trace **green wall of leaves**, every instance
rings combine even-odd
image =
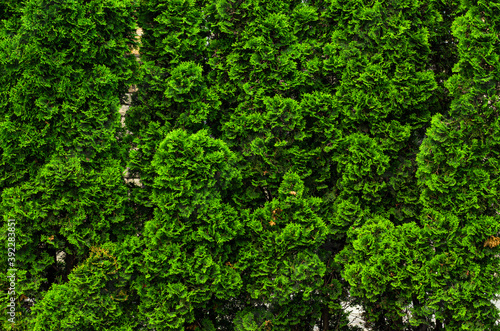
[[[5,245],[0,263],[0,286],[7,289],[7,219],[16,219],[16,324],[11,324],[6,313],[0,315],[5,330],[354,330],[342,305],[347,301],[363,307],[365,327],[375,330],[496,330],[499,312],[492,302],[500,292],[498,248],[500,241],[499,171],[500,3],[496,0],[303,0],[28,0],[24,2],[0,1],[0,211],[5,222],[0,238]],[[121,128],[119,109],[131,84],[138,87]],[[134,33],[142,27],[139,62],[129,52],[138,46]],[[125,169],[142,184],[126,183],[123,177]],[[63,250],[66,254],[62,261],[55,257]],[[7,290],[0,297],[7,303]]]

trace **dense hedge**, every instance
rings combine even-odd
[[[427,257],[425,263],[427,274],[425,300],[427,304],[421,315],[434,311],[437,319],[445,328],[487,330],[498,329],[499,310],[489,301],[500,292],[500,283],[496,274],[500,267],[498,255],[500,224],[499,219],[500,203],[499,198],[500,180],[499,176],[500,128],[499,115],[500,41],[500,2],[462,1],[461,13],[452,24],[453,35],[458,39],[459,59],[453,69],[455,74],[447,80],[446,86],[454,98],[448,113],[434,116],[417,158],[419,168],[417,174],[422,186],[420,200],[424,208],[421,218],[421,223],[424,233],[435,243],[431,255]]]
[[[4,328],[35,330],[314,330],[351,330],[343,302],[362,306],[365,326],[374,330],[495,330],[500,317],[492,301],[500,293],[498,249],[500,238],[498,115],[500,2],[441,0],[422,1],[314,0],[303,1],[217,0],[91,0],[30,0],[17,11],[6,1],[2,7],[0,99],[0,170],[1,210],[5,218],[17,220],[18,307],[22,306],[15,327],[2,316]],[[125,121],[129,134],[120,128],[118,106],[130,83],[138,87]],[[140,66],[130,56],[136,24],[143,29]],[[122,176],[125,166],[142,184],[125,184]],[[67,252],[63,263],[55,260],[58,251]],[[35,298],[34,306],[21,302],[24,297]],[[6,259],[0,263],[5,280]]]
[[[134,43],[136,24],[132,18],[133,2],[108,0],[82,1],[61,1],[31,0],[23,9],[20,28],[12,34],[4,32],[0,48],[2,91],[0,102],[0,148],[2,155],[0,166],[1,213],[4,218],[16,220],[17,315],[16,319],[20,328],[32,329],[25,325],[30,306],[23,298],[35,299],[36,305],[44,305],[42,298],[62,295],[55,293],[63,288],[55,285],[65,283],[74,268],[87,260],[91,247],[121,240],[126,233],[133,233],[134,228],[125,217],[127,192],[122,173],[125,169],[126,146],[122,142],[124,133],[120,125],[119,104],[134,78],[136,58],[124,56]],[[7,288],[7,257],[5,248],[1,262],[2,287]],[[66,253],[65,261],[56,261],[56,254],[62,250]],[[2,314],[3,329],[7,329],[9,325],[6,314]],[[2,233],[2,242],[7,247],[7,231]],[[2,291],[2,299],[7,298],[7,293]],[[37,318],[42,319],[47,315],[41,314]]]

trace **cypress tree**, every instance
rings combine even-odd
[[[2,48],[2,54],[8,54],[12,49],[10,40],[17,32],[21,24],[22,9],[24,5],[25,1],[15,1],[5,0],[0,3],[0,41]],[[0,75],[0,109],[4,109],[7,107],[7,103],[11,86],[16,83],[11,76],[6,74],[6,71],[2,71]],[[9,57],[2,56],[0,59],[0,64],[2,69],[10,62]],[[0,178],[0,189],[2,188],[3,174]]]
[[[422,186],[421,201],[424,207],[422,215],[422,230],[433,252],[425,259],[422,271],[426,272],[425,299],[428,314],[434,314],[437,322],[436,329],[456,329],[493,330],[499,328],[496,324],[499,318],[498,310],[491,301],[498,296],[500,283],[496,276],[499,266],[497,247],[500,228],[499,217],[499,149],[498,92],[500,73],[499,26],[500,3],[496,1],[486,3],[482,1],[460,1],[460,14],[452,24],[453,36],[457,39],[459,59],[453,69],[454,75],[447,80],[446,85],[453,99],[449,114],[438,114],[432,118],[432,125],[427,131],[427,137],[423,142],[417,159],[419,167],[417,175]]]
[[[303,247],[290,255],[283,255],[273,262],[268,259],[274,251],[286,252],[278,247],[247,263],[242,275],[247,293],[235,299],[238,303],[228,308],[228,313],[240,329],[253,323],[279,329],[310,329],[315,324],[329,326],[342,321],[340,302],[344,295],[338,265],[331,261],[336,247],[321,225],[325,221],[329,233],[335,229],[317,205],[318,201],[311,198],[322,198],[331,194],[331,162],[324,151],[325,146],[335,134],[336,113],[332,106],[331,93],[333,78],[322,66],[323,48],[335,23],[330,22],[321,3],[294,1],[275,1],[264,3],[257,1],[235,2],[218,1],[207,8],[209,26],[213,36],[210,40],[211,57],[208,61],[212,70],[208,75],[211,82],[216,82],[221,104],[216,121],[210,123],[213,134],[221,138],[238,154],[243,184],[240,189],[234,189],[235,202],[240,208],[252,210],[254,216],[247,221],[247,239],[253,238],[241,252],[242,259],[249,260],[247,255],[261,245],[269,246],[275,231],[278,238],[292,229],[313,227],[322,233],[311,238],[311,249]],[[279,190],[288,172],[296,174],[305,186],[302,199],[308,203],[295,210],[296,216],[285,213],[282,222],[275,222],[272,216],[285,204]],[[280,264],[303,268],[313,277],[292,284],[293,272],[279,271]],[[257,215],[267,216],[261,222],[266,226],[261,232],[249,226]],[[282,290],[265,289],[279,275],[284,284]],[[297,256],[307,256],[308,263],[295,265]],[[252,271],[256,267],[268,269],[262,276]],[[270,227],[271,220],[279,225]],[[270,279],[268,284],[264,279],[266,274]],[[313,213],[309,208],[317,208]]]
[[[433,114],[443,110],[438,95],[439,90],[432,67],[430,37],[443,18],[433,4],[416,1],[334,1],[330,7],[330,15],[339,19],[330,43],[326,48],[325,68],[335,75],[338,82],[333,99],[334,108],[339,112],[336,139],[327,147],[337,172],[338,178],[331,204],[325,206],[346,245],[336,260],[343,265],[343,276],[349,281],[351,294],[364,309],[367,326],[377,329],[398,330],[405,328],[403,317],[409,305],[417,306],[413,300],[413,290],[408,279],[413,271],[406,260],[412,254],[413,240],[418,237],[418,223],[421,207],[418,200],[420,194],[415,177],[416,169],[416,158],[423,131],[428,125]]]
[[[322,197],[328,186],[324,182],[329,175],[329,160],[323,153],[321,146],[331,135],[320,141],[314,136],[324,128],[314,120],[331,114],[330,90],[332,77],[322,75],[321,60],[322,47],[328,38],[325,34],[331,26],[327,18],[320,17],[324,8],[299,1],[273,2],[265,5],[255,1],[230,3],[225,1],[211,2],[178,1],[174,2],[148,1],[142,3],[139,12],[139,20],[144,32],[141,53],[143,82],[127,116],[126,124],[133,133],[136,150],[130,153],[130,171],[141,178],[142,187],[135,189],[133,194],[141,220],[145,223],[153,218],[152,188],[156,177],[152,161],[162,139],[172,130],[179,128],[192,134],[204,126],[213,137],[222,139],[238,158],[236,166],[242,173],[242,185],[233,189],[224,202],[238,209],[251,212],[268,213],[273,198],[279,196],[279,189],[285,175],[290,169],[304,181],[304,199],[308,201],[316,195]],[[312,323],[323,313],[325,324],[330,324],[327,317],[340,311],[342,288],[338,267],[332,260],[332,251],[323,252],[319,247],[327,243],[324,233],[314,240],[314,249],[306,254],[316,257],[313,264],[309,265],[315,275],[322,275],[323,282],[304,280],[304,285],[295,287],[296,299],[287,309],[275,303],[274,312],[278,315],[283,308],[288,316],[276,316],[276,322],[297,327]],[[222,320],[236,318],[236,314],[246,307],[251,310],[257,300],[247,303],[250,293],[243,292],[229,303],[213,300]],[[245,289],[260,281],[251,277],[251,264],[245,261]],[[300,299],[301,293],[306,288],[313,293],[306,301]],[[270,293],[265,292],[260,304],[271,302]],[[291,313],[295,304],[302,313],[297,318]],[[295,221],[315,224],[321,219],[316,216],[311,220]],[[300,112],[301,106],[308,113],[304,117]],[[313,314],[309,314],[308,305],[313,307]],[[277,272],[274,265],[269,273]],[[246,251],[254,244],[247,243]],[[334,296],[329,289],[336,289]],[[270,50],[274,55],[266,55]],[[317,115],[317,107],[322,109]],[[313,205],[319,202],[313,199]],[[194,314],[203,314],[201,310]]]
[[[135,58],[125,56],[134,42],[135,24],[131,17],[134,1],[97,0],[82,2],[74,0],[29,0],[23,11],[22,24],[19,30],[1,40],[2,75],[6,90],[1,99],[0,148],[2,155],[0,166],[2,198],[0,208],[4,218],[16,220],[16,240],[17,296],[18,308],[25,304],[23,298],[32,298],[38,304],[53,284],[66,283],[71,270],[87,259],[91,246],[116,241],[134,230],[133,224],[124,222],[125,202],[127,198],[127,190],[122,176],[126,154],[118,109],[120,101],[134,77]],[[18,319],[29,318],[29,307],[24,311],[19,310]],[[6,262],[2,262],[2,272],[7,271]],[[10,325],[1,314],[4,326]]]
[[[203,323],[208,331],[217,322],[211,299],[225,302],[238,295],[242,285],[236,253],[237,240],[243,233],[243,224],[237,209],[224,202],[232,187],[240,185],[240,175],[235,167],[236,157],[223,141],[209,137],[207,130],[201,130],[193,135],[179,128],[170,132],[159,145],[152,163],[156,173],[152,197],[154,208],[154,218],[146,222],[142,239],[143,255],[127,259],[131,261],[136,260],[141,266],[134,284],[141,299],[138,309],[148,320],[148,326],[173,330],[182,330],[191,326],[200,327]],[[202,311],[202,316],[196,316]]]
[[[268,307],[255,307],[255,305],[248,305],[236,315],[234,323],[239,330],[248,330],[243,326],[255,322],[259,327],[268,326],[276,330],[306,330],[311,328],[321,316],[324,303],[314,298],[318,290],[325,286],[324,278],[327,266],[318,252],[329,232],[326,224],[317,214],[321,198],[305,196],[305,186],[299,175],[293,172],[287,172],[284,177],[279,189],[278,196],[253,212],[247,222],[248,231],[246,235],[249,239],[241,250],[238,259],[239,268],[245,276],[246,291],[253,303],[269,303]],[[332,295],[336,294],[334,288],[329,288]]]
[[[205,4],[192,0],[180,1],[148,0],[141,2],[137,10],[138,23],[143,31],[140,50],[141,63],[140,70],[140,81],[137,92],[133,95],[132,104],[126,114],[125,125],[132,134],[127,141],[132,147],[129,157],[128,167],[130,176],[140,178],[141,187],[132,187],[131,195],[136,211],[135,219],[143,226],[146,221],[152,219],[154,208],[150,201],[150,197],[155,175],[151,162],[159,144],[171,130],[181,128],[193,133],[203,128],[209,112],[215,112],[214,103],[209,100],[218,99],[207,90],[209,84],[206,79],[206,39],[209,33],[204,29],[202,8]]]

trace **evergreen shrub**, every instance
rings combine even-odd
[[[14,326],[2,315],[3,328],[23,330],[289,330],[357,330],[348,320],[346,305],[361,305],[365,327],[376,330],[498,330],[499,313],[492,301],[498,298],[500,230],[499,213],[499,31],[500,3],[496,0],[377,0],[140,0],[28,0],[22,10],[7,1],[1,2],[0,57],[0,184],[2,217],[16,219],[17,305],[21,307]],[[120,127],[118,107],[131,83],[138,87],[125,120],[129,135]],[[136,23],[143,29],[139,66],[130,55]],[[7,257],[0,262],[3,288],[7,288]],[[141,184],[124,184],[124,169]],[[62,262],[55,258],[60,251],[67,253]],[[21,301],[27,297],[36,299],[34,305]],[[7,243],[6,225],[0,237]]]
[[[125,222],[125,206],[127,191],[122,175],[125,165],[126,146],[122,142],[124,133],[120,125],[119,103],[133,81],[136,64],[135,58],[125,56],[133,45],[136,25],[132,16],[134,1],[100,0],[85,1],[69,0],[31,0],[26,2],[22,12],[20,28],[14,33],[3,33],[0,50],[2,92],[0,102],[0,148],[2,155],[0,164],[1,214],[4,219],[14,219],[16,223],[16,301],[17,305],[16,322],[24,329],[31,329],[27,323],[34,318],[30,312],[32,304],[25,302],[25,298],[33,299],[36,307],[44,297],[61,296],[72,270],[88,259],[91,247],[117,241],[135,228]],[[5,247],[1,264],[2,288],[6,288],[7,256]],[[3,329],[11,329],[6,314],[1,314]],[[2,226],[2,243],[7,244],[6,221]],[[65,258],[57,259],[61,252],[65,252]],[[7,293],[2,291],[2,299],[7,299]]]

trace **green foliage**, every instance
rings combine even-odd
[[[185,130],[174,130],[167,135],[161,143],[154,157],[153,166],[157,175],[151,199],[155,207],[154,218],[146,222],[143,235],[144,246],[141,275],[137,278],[136,282],[141,301],[139,309],[149,320],[149,326],[171,330],[182,330],[185,325],[195,322],[194,310],[208,308],[208,303],[212,297],[222,300],[227,300],[238,295],[242,285],[233,250],[238,237],[243,233],[243,226],[237,211],[223,200],[230,186],[238,184],[240,176],[234,165],[236,158],[223,141],[209,137],[206,129],[190,135]]]
[[[149,193],[154,189],[157,176],[152,165],[153,157],[159,148],[159,143],[170,132],[180,128],[191,134],[205,127],[212,137],[222,139],[235,154],[235,167],[241,175],[241,185],[230,187],[230,194],[223,195],[221,201],[243,213],[242,220],[246,223],[283,206],[272,200],[279,196],[279,188],[288,170],[295,172],[304,185],[304,196],[313,201],[315,211],[311,212],[307,204],[295,207],[297,215],[304,223],[285,225],[287,236],[294,232],[316,231],[317,216],[308,222],[309,217],[319,212],[319,199],[313,192],[329,187],[325,180],[331,176],[328,169],[331,163],[323,154],[321,145],[315,135],[324,131],[324,124],[314,123],[314,117],[321,119],[332,111],[332,118],[327,125],[331,126],[335,120],[328,83],[330,77],[322,77],[321,48],[328,38],[325,33],[327,21],[321,17],[320,8],[303,4],[299,1],[263,4],[258,1],[239,2],[143,1],[138,13],[139,23],[144,29],[141,51],[142,82],[126,119],[126,124],[134,134],[133,146],[138,148],[130,153],[130,171],[141,178],[142,187],[133,188],[133,195],[145,224],[152,218],[157,218]],[[340,309],[340,299],[347,292],[340,290],[330,297],[328,291],[319,291],[324,286],[340,286],[339,267],[333,268],[331,252],[322,252],[320,246],[326,245],[326,235],[331,229],[325,223],[310,252],[302,256],[306,262],[301,268],[311,269],[314,280],[300,279],[293,280],[298,289],[282,293],[279,305],[275,307],[276,320],[283,325],[291,323],[297,327],[313,324],[325,306]],[[216,298],[210,301],[216,308],[218,316],[233,316],[246,307],[251,310],[256,301],[268,303],[274,301],[269,290],[255,294],[259,287],[268,286],[267,281],[249,278],[246,274],[254,266],[245,261],[240,272],[244,272],[243,291],[231,304],[222,302]],[[285,309],[284,301],[292,292],[297,294],[295,301],[302,302],[298,317],[293,316],[293,304]],[[243,248],[233,243],[230,250],[243,256],[254,244]],[[191,215],[198,207],[186,199],[184,216]],[[281,265],[271,260],[268,272],[272,275]],[[239,241],[244,242],[253,230],[247,226]],[[247,297],[256,294],[260,298],[248,303]],[[268,236],[264,233],[256,235],[256,242]],[[218,324],[230,328],[231,322]],[[321,271],[328,263],[328,273]],[[193,314],[202,314],[204,307]],[[304,230],[310,225],[316,230]],[[305,300],[299,299],[305,290]],[[299,257],[286,257],[294,261]]]
[[[20,28],[14,33],[3,33],[0,46],[2,92],[0,100],[0,148],[2,155],[0,166],[1,212],[4,219],[13,219],[17,222],[16,237],[17,298],[32,298],[39,303],[53,284],[65,284],[73,268],[84,262],[89,255],[89,247],[117,240],[134,229],[125,224],[124,214],[127,191],[122,175],[125,164],[126,147],[122,142],[123,131],[120,125],[118,108],[121,100],[134,78],[135,58],[125,56],[133,43],[135,25],[130,14],[135,5],[132,1],[95,0],[91,2],[31,0],[23,7]],[[20,299],[17,323],[22,328],[34,316],[29,314],[30,308]],[[1,261],[2,274],[7,270],[6,258]],[[55,258],[59,252],[66,252],[66,258],[62,260]],[[3,328],[11,328],[6,322],[6,314],[2,314]],[[3,224],[2,242],[6,243],[6,232]],[[2,287],[7,283],[2,276]]]
[[[20,0],[2,0],[0,3],[0,21],[5,20],[9,20],[13,18],[19,18],[21,14],[22,9],[25,4],[26,1]]]
[[[0,2],[0,213],[16,220],[17,302],[16,326],[2,317],[3,328],[21,330],[291,330],[352,330],[344,303],[361,305],[365,326],[374,330],[496,330],[499,313],[492,301],[500,294],[498,249],[500,245],[499,200],[499,30],[500,4],[495,0],[401,0],[271,0],[125,0],[31,0],[24,2]],[[130,134],[120,127],[118,108],[130,84],[138,87],[124,121]],[[135,43],[135,24],[142,28],[139,63],[129,53]],[[126,166],[141,185],[125,184],[122,176]],[[6,259],[1,260],[1,285],[8,288]],[[34,306],[23,301],[27,296],[36,300]],[[1,239],[7,243],[6,224]],[[63,250],[65,258],[55,258]]]
[[[375,216],[360,227],[355,227],[349,232],[349,236],[352,240],[352,246],[342,251],[338,257],[346,263],[344,273],[351,286],[351,295],[367,299],[366,308],[377,305],[381,310],[386,312],[385,319],[400,322],[386,327],[401,331],[410,325],[403,323],[402,318],[408,319],[408,323],[413,326],[417,326],[421,324],[430,325],[431,310],[426,310],[422,317],[415,313],[426,309],[420,306],[420,299],[425,297],[425,286],[428,282],[428,270],[423,262],[434,254],[420,228],[413,222],[397,226],[390,221],[379,216]],[[368,326],[380,327],[380,310],[367,310],[364,317],[369,321]]]
[[[260,302],[269,302],[274,316],[267,321],[276,327],[295,325],[299,324],[311,314],[319,314],[320,306],[310,298],[323,286],[326,266],[317,254],[317,250],[324,242],[328,233],[328,229],[325,223],[315,213],[321,201],[317,198],[304,196],[304,184],[298,175],[294,173],[287,173],[284,178],[279,190],[279,196],[253,212],[248,221],[247,243],[242,248],[238,259],[241,271],[246,275],[246,289],[251,299]]]
[[[481,1],[461,1],[462,13],[453,23],[453,35],[458,41],[459,59],[452,70],[456,73],[446,81],[446,86],[454,98],[448,114],[434,116],[426,138],[422,144],[417,160],[419,167],[417,174],[422,186],[421,201],[423,205],[422,224],[427,231],[427,238],[435,253],[424,262],[432,272],[427,273],[426,301],[435,312],[436,318],[446,328],[461,330],[497,330],[498,311],[491,302],[499,294],[500,284],[495,274],[499,267],[499,263],[495,240],[500,231],[498,216],[499,205],[498,192],[500,183],[498,161],[499,140],[498,109],[498,89],[499,69],[498,32],[500,28],[498,21],[500,4],[495,2],[485,3]]]
[[[90,330],[134,330],[139,326],[138,319],[134,318],[135,306],[132,302],[134,295],[129,294],[127,289],[128,279],[121,261],[114,256],[115,249],[113,244],[108,243],[101,247],[90,247],[90,257],[81,264],[73,269],[68,281],[63,284],[55,284],[45,295],[42,301],[32,309],[37,318],[32,323],[32,330],[73,330],[77,329]]]
[[[155,176],[155,172],[151,164],[158,145],[170,130],[181,128],[193,133],[205,127],[202,123],[210,114],[216,112],[218,96],[212,91],[206,77],[204,62],[207,52],[205,48],[208,31],[203,26],[202,8],[195,0],[183,1],[168,1],[148,0],[141,2],[137,10],[138,25],[143,29],[140,51],[141,58],[139,90],[133,97],[133,103],[127,113],[125,121],[127,127],[132,133],[130,145],[135,149],[130,152],[128,167],[130,176],[140,178],[142,187],[132,189],[131,197],[138,209],[136,217],[144,222],[152,218],[153,208],[149,199]]]
[[[391,2],[349,1],[334,1],[329,9],[328,16],[339,21],[333,32],[331,43],[325,46],[325,68],[336,77],[335,93],[332,97],[333,106],[339,113],[338,137],[328,149],[340,177],[336,182],[336,199],[326,207],[334,222],[341,230],[338,235],[347,235],[344,251],[336,260],[344,265],[343,275],[351,285],[353,295],[358,296],[366,314],[367,323],[375,329],[400,330],[405,326],[402,317],[403,310],[411,300],[410,291],[402,292],[387,283],[393,283],[388,266],[380,270],[385,276],[375,281],[368,276],[388,260],[400,261],[405,259],[375,247],[361,249],[358,243],[369,237],[376,237],[371,220],[386,220],[382,223],[374,222],[391,233],[403,225],[417,221],[421,207],[418,202],[419,191],[415,177],[416,167],[415,157],[425,128],[433,113],[439,110],[436,79],[432,70],[430,33],[442,20],[434,5],[418,1]],[[383,239],[390,242],[401,235],[395,233]],[[370,262],[365,261],[366,254],[372,258]]]

